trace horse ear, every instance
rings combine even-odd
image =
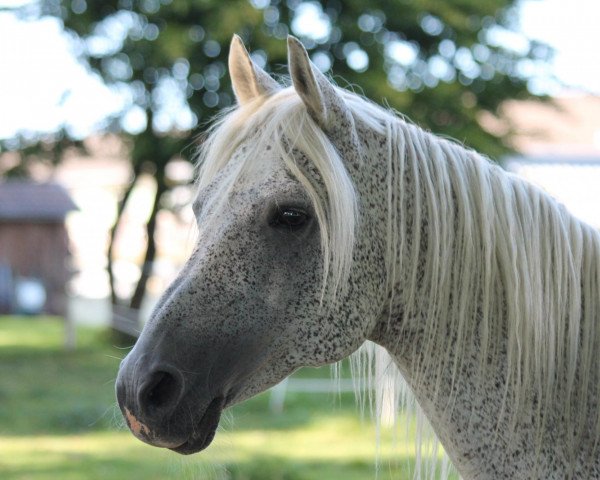
[[[310,115],[324,130],[329,130],[335,119],[333,115],[337,112],[345,112],[346,108],[343,100],[329,81],[310,60],[307,51],[299,40],[292,36],[288,36],[288,55],[289,69],[294,88],[306,106]]]
[[[228,63],[231,80],[234,92],[237,100],[240,105],[244,105],[253,99],[261,95],[270,95],[280,88],[278,83],[267,73],[253,62],[248,53],[240,37],[234,34],[231,42]]]

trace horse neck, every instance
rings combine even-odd
[[[456,466],[468,478],[472,472],[489,472],[490,476],[528,477],[536,468],[545,471],[564,471],[565,465],[581,463],[573,449],[587,440],[600,441],[600,408],[596,399],[600,360],[600,241],[597,234],[574,218],[541,191],[508,174],[472,152],[429,135],[416,128],[401,124],[401,128],[390,128],[386,136],[396,144],[386,166],[389,182],[387,230],[381,233],[388,238],[388,305],[371,338],[389,350]],[[548,428],[548,423],[565,424],[565,417],[574,428]],[[565,437],[564,445],[556,446],[556,438]]]

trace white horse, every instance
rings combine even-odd
[[[238,105],[215,122],[201,148],[197,199],[193,204],[199,227],[198,245],[179,276],[163,296],[135,346],[121,365],[117,385],[118,402],[133,433],[144,442],[187,454],[203,450],[212,440],[222,409],[262,392],[300,367],[330,364],[349,355],[368,339],[385,348],[409,386],[459,473],[466,479],[527,479],[600,478],[600,234],[575,218],[543,192],[460,145],[432,135],[356,95],[335,87],[312,64],[299,40],[288,38],[289,67],[293,87],[284,88],[253,63],[238,37],[233,38],[230,54],[230,72]]]

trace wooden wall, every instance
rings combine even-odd
[[[63,223],[57,223],[0,222],[0,262],[8,263],[12,269],[14,277],[33,277],[41,279],[46,289],[47,299],[45,312],[58,315],[65,315],[66,309],[65,286],[70,276],[70,270],[68,264],[68,236]]]

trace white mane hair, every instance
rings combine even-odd
[[[569,214],[564,207],[536,187],[507,172],[472,150],[428,133],[355,94],[337,88],[356,121],[387,137],[387,278],[391,302],[403,306],[404,324],[418,312],[424,312],[425,360],[418,368],[418,378],[438,378],[442,371],[451,371],[453,380],[465,360],[467,346],[476,339],[481,347],[478,371],[484,377],[488,361],[506,357],[505,400],[512,402],[510,424],[514,427],[525,407],[535,412],[536,437],[540,440],[546,426],[543,413],[550,405],[563,410],[566,424],[572,426],[573,450],[584,434],[591,406],[589,397],[600,370],[600,271],[600,234]],[[200,150],[199,187],[207,186],[248,136],[260,135],[248,148],[259,150],[263,140],[275,145],[290,172],[301,182],[313,202],[320,228],[324,265],[324,289],[333,296],[344,286],[351,269],[357,229],[360,225],[359,198],[343,162],[327,135],[318,127],[293,89],[288,88],[226,112],[212,127]],[[379,400],[391,377],[400,378],[394,365],[373,347],[367,347],[355,365],[368,367]],[[298,168],[290,149],[298,149],[309,158],[325,186],[316,184]],[[452,332],[457,350],[434,355],[432,348]],[[244,163],[223,183],[229,188],[246,167]],[[260,161],[260,156],[248,151],[245,162]],[[600,413],[592,434],[600,439]],[[407,398],[396,388],[395,399]],[[382,404],[378,401],[374,411],[381,412]],[[413,207],[407,214],[407,202]],[[500,351],[505,340],[506,352]],[[396,387],[404,383],[393,380]]]

